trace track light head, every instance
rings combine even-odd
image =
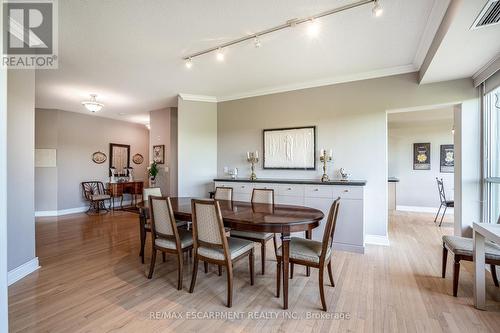
[[[216,55],[216,59],[221,62],[224,61],[225,57],[224,53],[222,48],[219,48],[217,51]]]
[[[314,38],[317,37],[320,31],[320,25],[318,21],[316,19],[312,18],[309,21],[307,29],[307,33],[309,36]]]
[[[190,58],[188,58],[185,63],[185,66],[189,69],[191,68],[193,64],[192,63],[192,59]]]
[[[379,3],[379,1],[377,0],[375,1],[374,2],[374,7],[372,9],[372,13],[374,17],[380,17],[383,13],[383,9]]]
[[[257,36],[255,36],[254,40],[254,44],[255,48],[259,48],[261,47],[261,43],[259,37]]]

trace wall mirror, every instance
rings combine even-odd
[[[122,177],[127,176],[127,172],[126,168],[130,167],[130,145],[110,143],[110,168],[115,168],[117,176]],[[111,177],[111,170],[109,174]]]

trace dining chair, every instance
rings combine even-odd
[[[275,238],[273,233],[257,232],[231,230],[231,236],[259,243],[261,244],[261,274],[264,275],[265,273],[266,246],[267,241],[272,239],[274,240],[273,244],[276,252],[276,243]],[[251,204],[267,204],[274,205],[274,189],[253,189],[251,199]]]
[[[170,198],[158,196],[149,195],[149,205],[151,212],[152,255],[148,279],[152,278],[154,271],[157,250],[163,253],[172,254],[177,256],[178,283],[177,287],[178,291],[182,289],[183,265],[183,253],[188,251],[193,248],[193,236],[188,230],[177,228],[177,224],[174,215]]]
[[[313,240],[294,237],[291,238],[289,248],[289,260],[291,267],[296,264],[319,269],[319,287],[322,306],[323,311],[327,311],[327,307],[324,294],[324,287],[323,280],[325,267],[327,268],[329,277],[332,287],[335,287],[331,263],[332,250],[333,240],[340,203],[340,197],[332,203],[329,213],[328,219],[325,228],[322,241],[321,242]],[[277,251],[277,298],[280,294],[282,260],[282,247],[280,246]]]
[[[214,199],[219,200],[225,200],[232,201],[233,199],[233,188],[229,187],[216,187],[214,198]]]
[[[206,200],[192,199],[192,217],[193,227],[194,253],[192,279],[189,292],[193,293],[196,281],[199,260],[227,267],[227,307],[232,307],[233,279],[233,262],[248,256],[249,260],[250,280],[250,284],[254,285],[254,247],[251,241],[226,236],[219,202],[214,200]]]
[[[452,200],[447,200],[446,197],[444,186],[443,179],[438,179],[436,176],[437,185],[440,198],[440,205],[438,211],[434,220],[435,223],[437,220],[442,207],[444,207],[444,211],[443,211],[439,225],[440,226],[442,225],[443,219],[445,215],[447,208],[453,208],[454,206],[454,201]]]
[[[111,196],[107,190],[104,187],[103,183],[100,181],[87,181],[81,183],[82,187],[83,195],[84,199],[89,202],[89,207],[85,214],[90,215],[89,212],[94,212],[98,214],[102,211],[109,212],[104,203],[106,200],[108,201],[111,209]]]
[[[140,254],[142,263],[144,264],[144,251],[147,234],[149,232],[151,232],[151,224],[149,221],[149,215],[146,215],[144,221],[141,221],[140,226],[140,239],[141,247]],[[162,196],[161,188],[157,187],[153,187],[151,188],[147,188],[143,189],[143,202],[147,205],[149,205],[149,196]]]

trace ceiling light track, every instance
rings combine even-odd
[[[374,4],[375,8],[380,8],[378,0],[363,0],[340,7],[319,13],[305,18],[288,20],[286,23],[249,35],[224,43],[215,46],[189,55],[182,58],[190,65],[187,67],[191,67],[192,59],[216,51],[220,54],[221,50],[227,47],[251,40],[259,39],[259,47],[260,45],[260,37],[282,30],[289,28],[292,28],[303,23],[312,22],[317,19],[345,11],[368,4]]]

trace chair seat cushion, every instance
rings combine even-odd
[[[95,195],[91,195],[91,199],[95,201],[102,200],[110,199],[111,197],[110,195],[104,194],[93,194]]]
[[[189,231],[182,229],[178,229],[181,244],[181,248],[185,248],[189,246],[193,245],[193,240],[192,233]],[[157,238],[156,240],[155,238],[155,245],[156,245],[164,248],[176,250],[176,245],[174,241],[166,239],[161,238]]]
[[[319,261],[322,249],[322,242],[306,239],[296,237],[292,237],[290,241],[290,258],[293,259],[301,260],[315,263],[319,263]],[[282,258],[282,247],[280,246],[277,251],[277,256]],[[327,259],[331,254],[331,249],[332,248],[328,247],[326,257]]]
[[[443,236],[443,241],[446,246],[449,250],[455,254],[466,256],[473,256],[473,239],[464,237],[454,236]],[[490,241],[486,241],[485,244],[486,259],[496,260],[500,260],[500,246],[497,244]]]
[[[144,229],[148,230],[149,232],[151,229],[151,223],[149,219],[144,225]],[[177,228],[178,227],[182,227],[187,225],[187,222],[185,221],[176,221]]]
[[[228,245],[230,254],[232,259],[237,257],[254,248],[253,242],[239,238],[227,237]],[[224,254],[224,250],[222,248],[218,248],[198,247],[198,254],[205,257],[217,260],[225,260]]]
[[[244,238],[249,238],[262,240],[266,240],[272,237],[273,235],[272,233],[256,232],[245,231],[231,230],[231,236],[235,237]]]

